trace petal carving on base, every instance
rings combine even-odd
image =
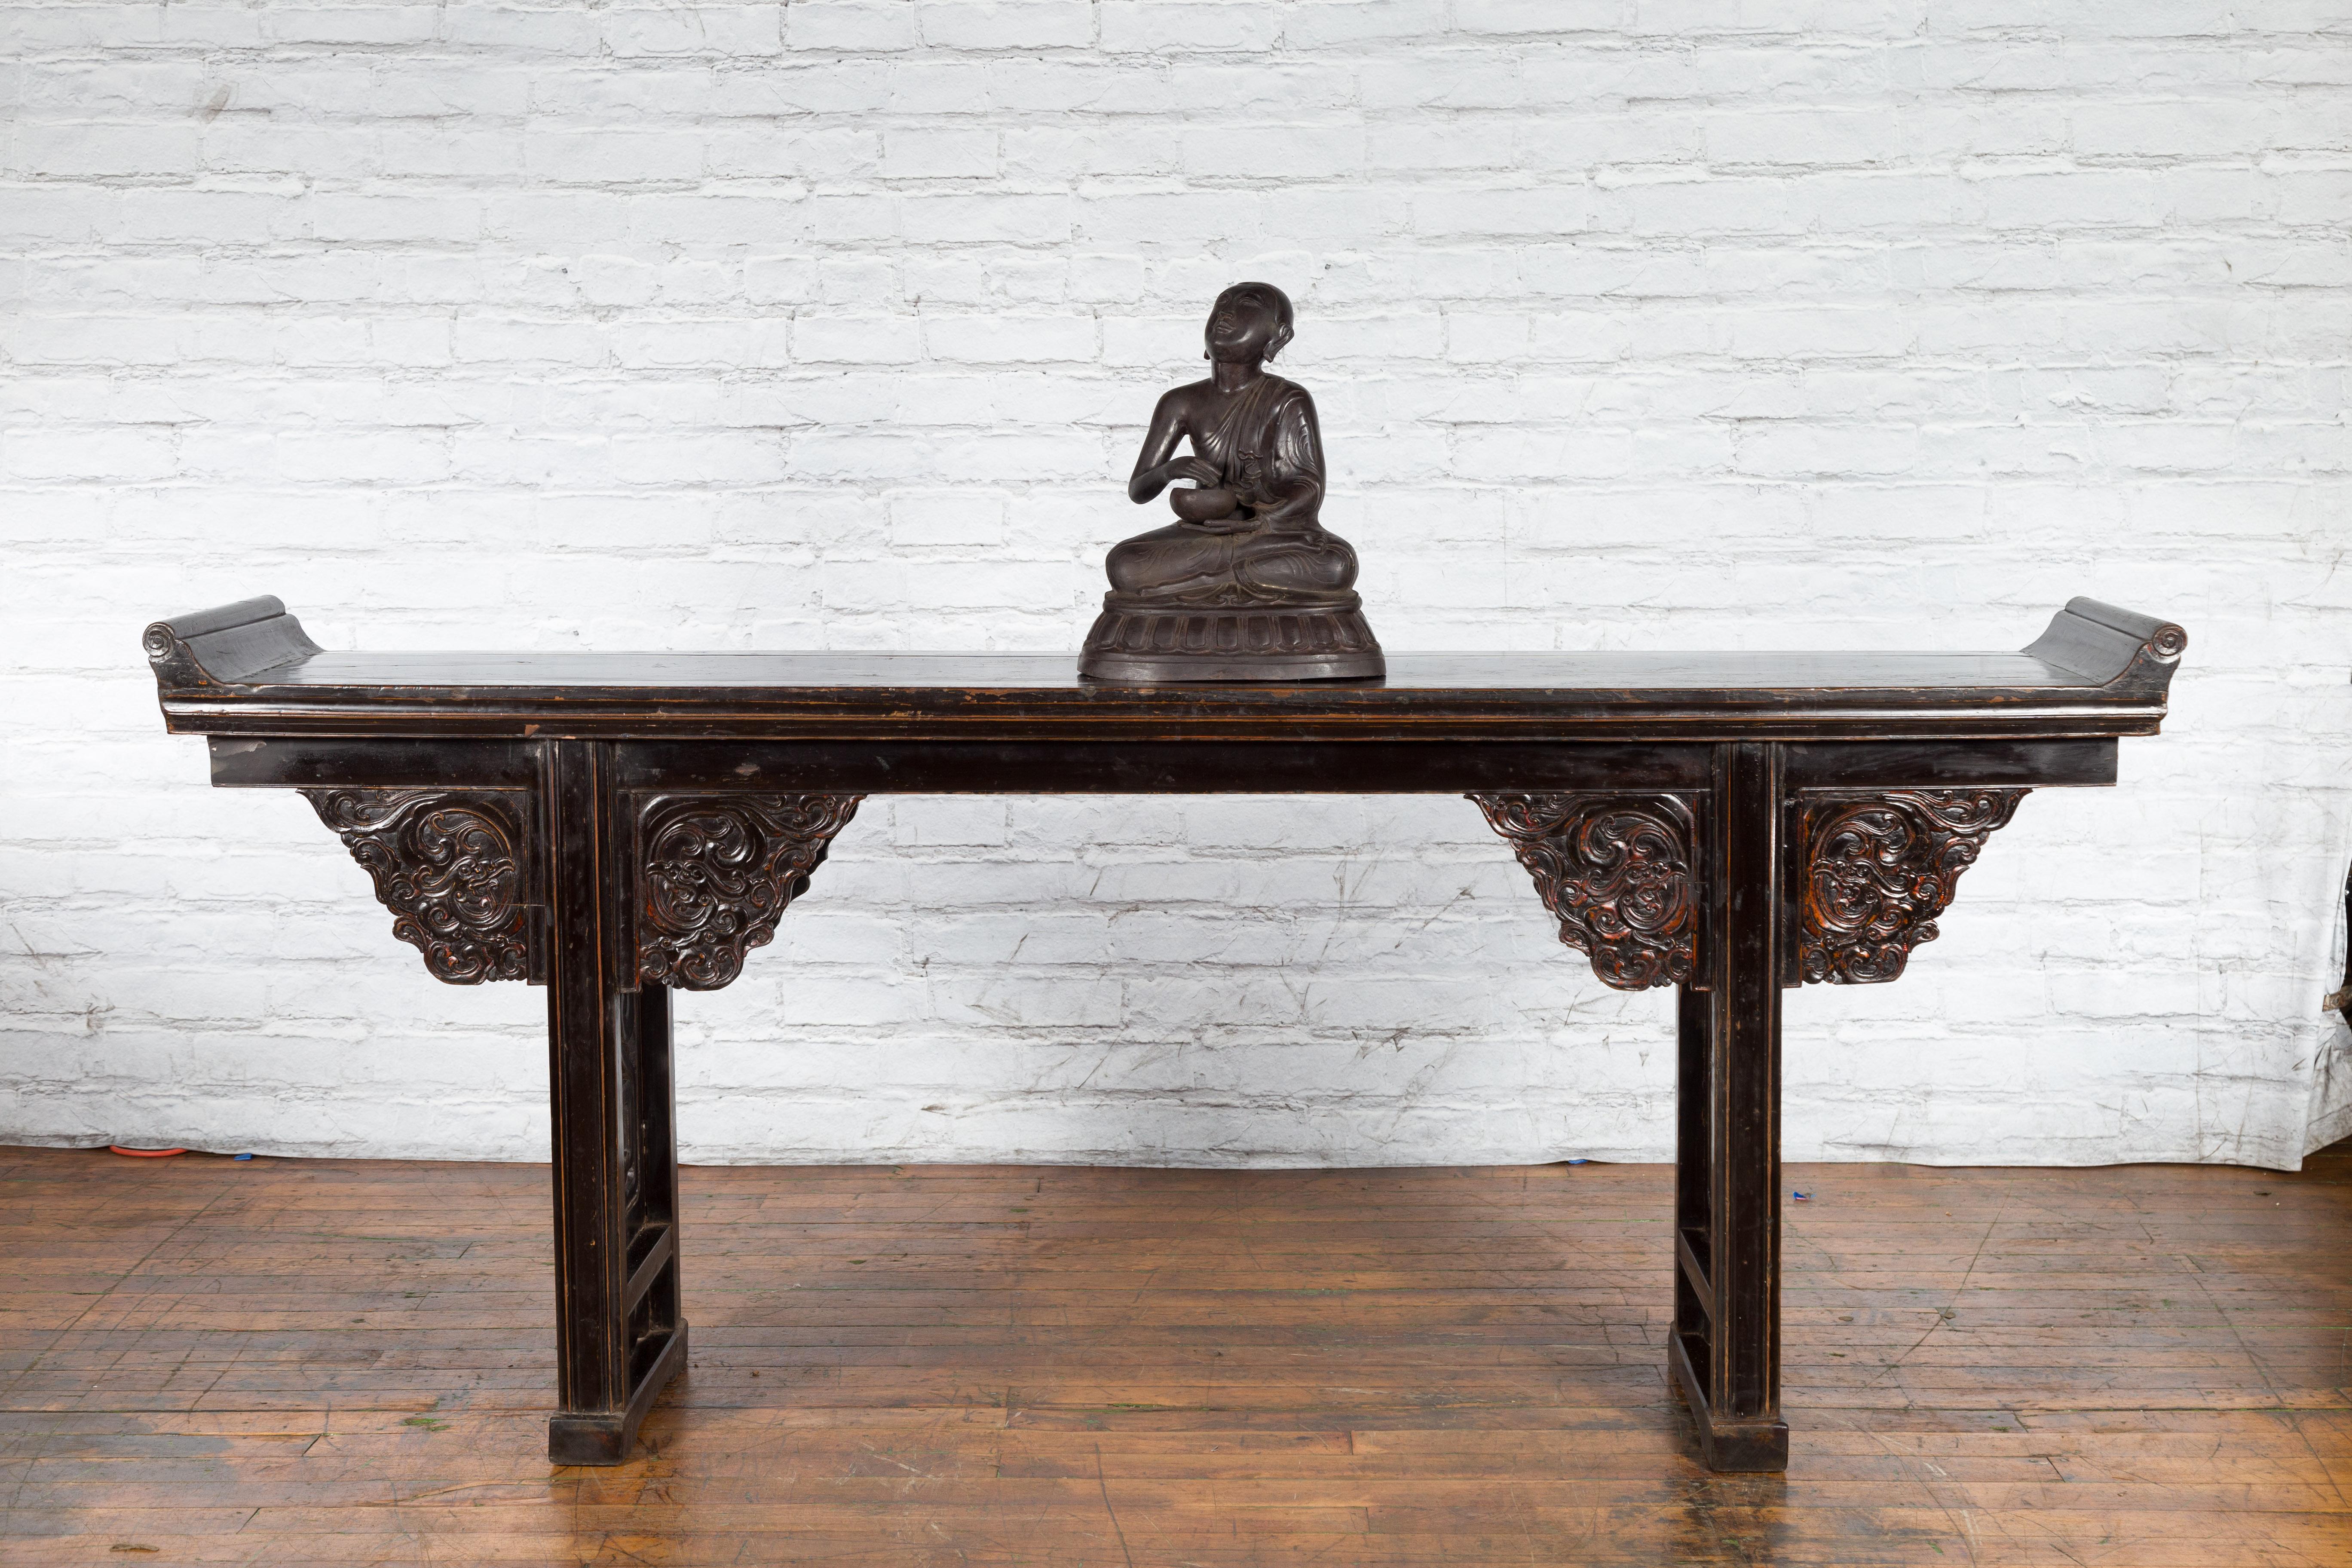
[[[312,788],[301,790],[325,825],[335,831],[373,881],[377,898],[394,914],[394,934],[421,950],[429,973],[445,983],[466,984],[529,978],[530,967],[530,905],[523,885],[525,797],[512,792],[456,791],[427,788]]]
[[[825,794],[729,795],[656,795],[642,803],[638,837],[637,952],[640,982],[697,991],[720,988],[738,977],[750,950],[772,942],[777,922],[789,903],[806,890],[834,837],[850,821],[863,795]]]
[[[1471,795],[1529,873],[1546,906],[1559,921],[1561,941],[1590,954],[1597,976],[1612,987],[1631,990],[1687,983],[1696,971],[1698,919],[1695,879],[1696,825],[1690,803],[1678,795],[1564,793]]]
[[[1955,895],[1958,879],[1973,863],[1990,834],[2010,822],[2027,788],[1886,790],[1864,796],[1799,796],[1795,841],[1803,847],[1802,873],[1794,892],[1798,907],[1798,967],[1803,981],[1855,984],[1889,983],[1902,974],[1912,949],[1938,936],[1936,921]]]

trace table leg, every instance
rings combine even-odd
[[[1678,1116],[1675,1312],[1669,1363],[1690,1406],[1705,1461],[1717,1470],[1780,1471],[1787,1466],[1787,1428],[1780,1415],[1780,999],[1788,932],[1781,880],[1782,752],[1775,742],[1728,742],[1717,746],[1706,826],[1707,990],[1678,989]]]
[[[669,996],[662,986],[638,987],[630,931],[625,826],[617,808],[608,742],[566,741],[548,744],[544,796],[551,844],[552,924],[548,985],[554,1185],[559,1412],[549,1420],[549,1458],[558,1464],[611,1465],[628,1458],[639,1423],[665,1384],[684,1364],[688,1330],[679,1312],[676,1174]]]

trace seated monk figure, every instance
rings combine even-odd
[[[1173,491],[1171,500],[1182,521],[1117,544],[1106,563],[1116,593],[1198,604],[1295,603],[1346,594],[1354,582],[1358,564],[1350,546],[1318,527],[1325,468],[1314,402],[1304,388],[1262,369],[1294,336],[1293,305],[1272,285],[1243,282],[1220,294],[1204,331],[1211,377],[1169,391],[1158,403],[1128,489],[1132,501],[1147,504],[1176,479],[1190,479],[1196,488]],[[1192,456],[1172,457],[1179,442],[1189,437]]]
[[[1080,674],[1095,679],[1138,681],[1377,679],[1385,666],[1353,589],[1358,562],[1350,546],[1318,525],[1326,473],[1316,409],[1307,391],[1263,368],[1294,336],[1293,305],[1280,289],[1254,281],[1228,288],[1217,299],[1204,331],[1210,377],[1170,391],[1159,400],[1128,488],[1131,501],[1145,504],[1166,490],[1180,521],[1114,545],[1106,563],[1111,588],[1080,658]]]

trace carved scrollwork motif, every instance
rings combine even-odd
[[[372,879],[377,897],[394,914],[394,934],[421,950],[429,972],[443,982],[467,984],[529,977],[530,940],[529,901],[524,896],[520,811],[496,793],[428,789],[318,789],[301,791]]]
[[[1860,798],[1800,798],[1801,832],[1805,858],[1799,888],[1798,962],[1804,981],[1843,984],[1885,984],[1901,975],[1912,949],[1938,936],[1936,919],[1951,901],[1959,875],[1974,863],[1990,835],[2008,824],[2027,790],[2022,788],[1890,790]]]
[[[717,990],[738,977],[750,949],[768,943],[786,906],[804,891],[835,836],[852,817],[862,795],[805,794],[656,797],[645,803],[638,830],[641,851],[637,951],[641,982],[693,990]]]
[[[1597,975],[1612,987],[1630,990],[1686,983],[1696,972],[1698,923],[1694,885],[1695,830],[1691,806],[1680,796],[1550,793],[1528,795],[1473,794],[1493,827],[1509,841],[1549,910],[1559,920],[1561,941],[1590,954]]]

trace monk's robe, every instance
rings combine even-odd
[[[1214,428],[1190,431],[1194,452],[1217,467],[1220,487],[1241,498],[1235,519],[1259,518],[1305,491],[1312,492],[1308,505],[1255,526],[1224,520],[1215,528],[1184,521],[1128,540],[1113,547],[1106,564],[1115,592],[1145,599],[1192,604],[1297,601],[1300,594],[1341,595],[1351,587],[1357,574],[1357,559],[1347,542],[1325,532],[1317,521],[1324,468],[1313,405],[1304,388],[1277,376],[1262,374],[1237,396]]]

